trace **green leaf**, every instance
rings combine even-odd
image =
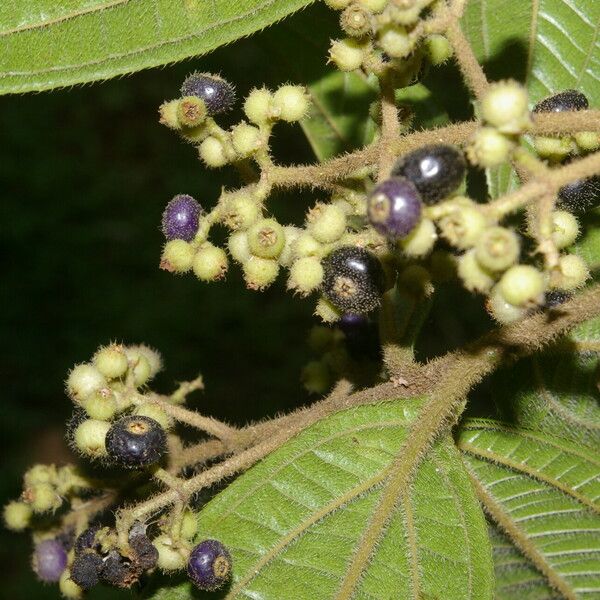
[[[485,71],[489,78],[495,80],[510,77],[521,80],[527,86],[532,105],[543,98],[564,89],[575,88],[586,94],[592,106],[600,104],[600,80],[598,75],[600,67],[600,2],[587,0],[472,0],[468,3],[463,20],[465,32],[479,60],[484,62]],[[513,188],[517,182],[509,167],[504,166],[488,172],[488,186],[491,195],[495,197]]]
[[[0,94],[43,90],[109,78],[203,54],[263,28],[310,4],[312,0],[166,0],[70,0],[64,3],[53,0],[11,1],[0,2]]]
[[[461,429],[457,444],[463,452],[464,460],[478,491],[478,495],[489,515],[515,546],[547,579],[552,586],[567,598],[598,598],[600,593],[600,464],[597,453],[566,440],[529,430],[512,428],[490,420],[468,420]],[[505,564],[499,583],[501,587],[522,578],[523,560],[517,560],[513,566]],[[535,586],[540,582],[537,577],[531,581]]]
[[[326,600],[345,597],[338,594],[363,536],[369,535],[369,525],[382,514],[378,503],[389,488],[393,473],[391,465],[407,438],[410,425],[417,419],[423,400],[411,399],[355,408],[334,414],[316,423],[252,468],[206,505],[200,515],[201,538],[214,537],[225,543],[233,555],[233,580],[227,598]],[[411,487],[394,490],[396,501],[369,560],[357,562],[360,577],[352,598],[385,599],[396,598],[492,599],[491,551],[484,519],[456,449],[448,438],[439,441],[421,464]],[[156,600],[183,600],[191,597],[190,584],[184,583],[172,589],[160,588],[151,596]]]

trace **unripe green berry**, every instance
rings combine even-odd
[[[366,9],[375,14],[377,14],[383,11],[388,3],[388,0],[357,0],[358,4],[362,6]]]
[[[326,5],[335,10],[342,10],[348,6],[352,0],[324,0]]]
[[[73,368],[68,377],[66,384],[68,392],[71,398],[77,402],[81,402],[87,397],[92,394],[107,386],[106,378],[99,372],[97,368],[90,364],[81,364]]]
[[[293,264],[290,270],[290,275],[287,286],[291,290],[305,296],[317,289],[321,284],[323,280],[324,272],[323,268],[319,259],[314,257],[304,257],[296,260]]]
[[[294,248],[294,244],[303,231],[300,228],[290,225],[284,227],[285,242],[284,247],[279,257],[279,264],[284,267],[290,267],[295,258],[293,250]]]
[[[445,36],[438,34],[432,34],[425,39],[425,50],[430,63],[435,66],[445,63],[453,54],[453,50],[451,45]]]
[[[340,239],[346,230],[346,215],[340,207],[329,204],[318,203],[309,212],[307,218],[308,225],[307,229],[314,239],[322,243],[331,243]]]
[[[106,435],[110,427],[110,423],[94,419],[87,419],[80,424],[75,431],[74,436],[74,442],[77,449],[87,456],[94,458],[105,457],[107,454],[105,443]]]
[[[332,377],[328,367],[323,361],[310,361],[303,369],[301,375],[301,380],[305,388],[309,393],[318,394],[324,394],[331,387],[332,381]]]
[[[134,363],[131,369],[133,375],[134,383],[137,388],[147,383],[152,376],[152,370],[150,362],[145,355],[140,355]]]
[[[26,488],[41,483],[52,483],[56,480],[57,472],[55,465],[38,464],[29,469],[24,476],[24,482]]]
[[[159,108],[159,123],[169,128],[175,130],[181,129],[181,123],[179,122],[178,115],[179,100],[174,100],[163,103]]]
[[[341,316],[341,312],[330,302],[325,298],[323,297],[318,300],[314,313],[318,317],[325,323],[333,323],[339,320]]]
[[[127,370],[128,366],[128,361],[123,347],[117,344],[112,344],[102,348],[95,354],[93,361],[95,366],[102,375],[108,379],[115,379],[123,376]]]
[[[484,231],[478,240],[475,247],[475,256],[482,267],[490,271],[503,271],[515,264],[518,259],[520,251],[520,247],[519,240],[515,232],[503,227],[490,227]]]
[[[250,121],[258,125],[263,125],[269,120],[272,97],[272,93],[264,87],[251,90],[244,103],[244,112]]]
[[[155,538],[152,542],[158,552],[157,567],[166,572],[171,572],[183,569],[187,562],[190,551],[188,545],[180,541],[173,540],[168,535],[164,534]]]
[[[558,249],[562,249],[568,247],[575,241],[579,234],[579,225],[575,216],[567,211],[559,210],[552,213],[553,230],[552,235],[552,239],[555,245]]]
[[[305,256],[316,256],[320,254],[322,249],[321,245],[310,233],[304,232],[299,235],[292,246],[292,250],[293,254],[297,259]]]
[[[186,540],[190,540],[194,538],[198,530],[198,515],[190,509],[188,509],[183,512],[180,533],[181,537]]]
[[[352,37],[361,37],[371,32],[373,27],[371,12],[358,4],[353,4],[345,9],[340,16],[340,25],[344,33]]]
[[[506,271],[503,275],[498,284],[500,294],[508,303],[518,307],[529,307],[541,304],[543,302],[545,287],[545,283],[543,274],[535,268],[529,265],[515,265]]]
[[[481,115],[484,121],[506,134],[518,134],[529,129],[531,124],[528,108],[528,96],[525,87],[512,79],[491,84],[481,102]]]
[[[494,277],[490,272],[482,267],[476,258],[474,249],[471,249],[463,255],[458,258],[458,263],[457,272],[465,288],[470,291],[483,293],[488,291],[494,283]]]
[[[251,256],[248,260],[244,262],[243,267],[244,278],[248,288],[254,290],[261,290],[267,287],[273,283],[277,277],[279,270],[279,265],[276,260],[263,258],[256,256]]]
[[[501,165],[509,160],[510,154],[514,147],[514,142],[506,136],[491,127],[483,127],[476,132],[466,150],[467,157],[472,164],[484,168],[489,168]]]
[[[235,126],[232,130],[232,143],[235,151],[243,157],[247,157],[253,154],[261,145],[261,141],[260,130],[256,127],[243,122]]]
[[[148,417],[158,422],[165,431],[168,431],[173,425],[173,418],[162,408],[159,405],[151,403],[146,403],[136,407],[132,414]]]
[[[279,88],[273,96],[271,107],[271,116],[289,122],[293,122],[298,121],[305,116],[309,108],[309,97],[304,87],[293,85],[284,85]]]
[[[412,52],[414,45],[413,41],[406,30],[402,25],[392,24],[388,24],[380,29],[378,33],[378,42],[383,51],[393,58],[403,58],[407,56]]]
[[[112,419],[117,410],[117,403],[114,394],[110,388],[105,388],[89,396],[80,403],[90,418],[105,421]]]
[[[192,268],[194,273],[198,279],[205,282],[214,281],[221,279],[225,276],[228,268],[228,260],[225,251],[221,248],[215,246],[208,242],[199,249],[193,259]]]
[[[207,167],[216,168],[223,166],[229,162],[227,156],[225,147],[220,140],[213,136],[210,136],[203,140],[198,149],[200,157]]]
[[[62,501],[54,486],[48,483],[40,483],[25,489],[23,493],[23,497],[24,497],[34,513],[44,513],[54,511],[60,507],[62,503]]]
[[[277,258],[283,249],[285,242],[285,233],[283,228],[275,219],[259,219],[248,231],[248,245],[251,253],[256,256],[263,258]]]
[[[135,368],[135,366],[140,360],[143,357],[148,364],[149,370],[149,377],[153,377],[162,369],[162,359],[160,353],[154,349],[144,344],[126,347],[125,350],[130,366]]]
[[[550,288],[567,291],[571,291],[583,286],[586,281],[590,276],[590,272],[588,267],[584,260],[578,256],[573,254],[568,254],[560,257],[557,268],[551,273],[550,282]]]
[[[329,60],[335,64],[338,69],[347,72],[359,69],[370,48],[368,43],[362,40],[358,40],[354,38],[335,40],[332,43],[329,50]]]
[[[186,127],[196,127],[205,121],[207,114],[206,106],[203,100],[195,96],[189,96],[180,99],[177,108],[177,118],[180,124]]]
[[[507,302],[502,295],[498,285],[496,285],[492,290],[487,300],[486,305],[487,310],[496,321],[501,324],[509,324],[522,319],[527,313],[527,309],[515,306]]]
[[[577,132],[573,135],[575,142],[581,151],[587,152],[591,152],[600,149],[600,134],[596,132],[592,131],[585,131],[583,132]]]
[[[235,261],[239,263],[243,263],[250,258],[251,254],[248,243],[248,237],[247,232],[243,230],[233,232],[229,237],[228,242],[228,249],[230,254]]]
[[[559,137],[541,136],[536,136],[534,139],[535,150],[540,157],[550,159],[554,161],[560,161],[567,157],[574,149],[574,142],[572,137],[568,136]]]
[[[21,531],[27,528],[30,524],[33,512],[31,506],[25,502],[17,501],[11,501],[4,507],[3,514],[4,522],[7,528],[13,531]]]
[[[417,4],[403,8],[392,7],[390,11],[390,16],[393,21],[399,25],[410,26],[414,25],[419,19],[422,7]]]
[[[422,218],[414,229],[406,237],[399,240],[398,245],[404,254],[411,257],[422,257],[426,255],[433,249],[437,236],[435,225],[430,219]]]
[[[486,219],[480,210],[474,206],[463,206],[456,209],[440,220],[440,227],[442,235],[455,247],[462,249],[466,249],[474,246],[485,229],[487,225]]]
[[[59,581],[59,589],[63,597],[69,600],[80,600],[84,595],[83,589],[79,587],[76,583],[71,580],[69,569],[65,569],[61,575]]]
[[[180,239],[176,239],[170,241],[165,244],[161,257],[160,268],[169,272],[181,274],[187,272],[191,269],[195,251],[193,247],[190,243]]]
[[[223,222],[232,229],[248,229],[259,217],[261,213],[260,205],[249,190],[243,189],[235,192],[228,193],[222,198],[223,214]]]

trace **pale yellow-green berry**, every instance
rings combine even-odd
[[[371,12],[375,14],[382,12],[385,8],[388,3],[388,0],[357,0],[358,4]]]
[[[240,156],[245,157],[251,156],[261,146],[261,137],[260,130],[256,127],[243,122],[232,128],[232,143],[235,150]]]
[[[534,139],[535,150],[540,157],[550,159],[555,162],[560,161],[568,156],[572,152],[574,151],[575,144],[573,138],[569,136],[558,137],[540,136],[536,136]]]
[[[542,303],[544,298],[545,282],[543,274],[533,266],[527,265],[515,265],[506,271],[503,275],[498,284],[499,292],[508,303],[518,307],[530,307],[538,305]]]
[[[202,160],[208,167],[215,168],[221,167],[229,162],[227,156],[225,147],[220,140],[213,136],[210,136],[202,141],[198,148],[199,154]]]
[[[362,40],[358,40],[354,38],[349,38],[340,40],[334,40],[331,45],[329,51],[329,60],[335,64],[338,69],[347,72],[359,69],[363,61],[367,55],[370,49],[369,44]]]
[[[63,502],[57,492],[56,488],[52,485],[48,483],[39,483],[25,489],[23,493],[23,497],[30,506],[34,513],[44,513],[54,511],[60,507]]]
[[[466,149],[466,153],[467,157],[472,164],[485,168],[489,168],[501,165],[509,160],[510,154],[515,146],[515,142],[492,127],[481,127],[474,135]]]
[[[406,256],[415,257],[421,257],[425,256],[433,249],[437,236],[435,225],[430,219],[422,218],[408,236],[398,241],[398,245]]]
[[[480,111],[483,120],[503,133],[510,134],[518,134],[528,130],[531,126],[531,121],[528,109],[528,94],[524,86],[513,80],[507,80],[494,83],[490,85],[481,102]]]
[[[325,298],[320,298],[317,303],[314,313],[316,317],[317,316],[325,323],[333,323],[339,320],[341,316],[340,311],[330,302]]]
[[[75,446],[85,455],[96,459],[107,455],[105,441],[106,435],[110,427],[110,423],[96,419],[87,419],[80,424],[75,431],[74,436],[74,440]]]
[[[378,42],[383,51],[393,58],[403,58],[409,55],[413,51],[414,43],[410,37],[404,26],[395,24],[388,24],[380,29],[378,33]]]
[[[145,355],[139,355],[136,361],[132,364],[131,370],[136,387],[140,387],[149,381],[152,376],[152,370],[150,362]]]
[[[579,149],[585,152],[591,152],[600,149],[600,134],[596,132],[592,131],[576,132],[573,137]]]
[[[256,256],[263,258],[277,258],[281,253],[285,244],[285,235],[284,228],[274,219],[260,219],[249,228],[248,233],[248,245],[251,253]]]
[[[107,386],[106,378],[100,373],[96,367],[90,364],[80,364],[73,368],[68,377],[66,384],[67,390],[71,398],[77,402],[81,402],[87,397],[92,394]]]
[[[590,272],[588,267],[584,260],[578,256],[573,254],[568,254],[560,257],[557,268],[551,273],[550,282],[550,288],[568,291],[574,290],[583,286],[586,281],[590,276]]]
[[[146,403],[136,407],[133,412],[134,415],[145,416],[151,418],[158,422],[164,430],[168,431],[173,425],[173,418],[162,408],[159,405],[151,403]]]
[[[491,288],[495,281],[492,273],[482,267],[476,259],[474,248],[458,258],[458,264],[457,271],[458,275],[466,289],[473,292],[486,292]]]
[[[298,121],[305,116],[308,111],[310,103],[306,89],[302,86],[292,85],[283,85],[274,93],[271,105],[271,115],[276,118],[289,122],[293,122]]]
[[[186,509],[183,514],[182,517],[180,532],[181,537],[186,540],[190,540],[194,538],[198,530],[198,515],[189,509]]]
[[[174,540],[166,534],[162,534],[155,538],[152,542],[158,552],[157,567],[163,571],[168,572],[178,571],[184,568],[189,557],[190,549],[188,544],[180,540]]]
[[[317,256],[321,254],[322,246],[310,233],[305,232],[300,234],[292,245],[292,250],[293,254],[297,259],[305,256]]]
[[[247,97],[244,104],[244,111],[248,119],[252,122],[258,125],[264,125],[270,118],[270,111],[272,98],[272,94],[268,89],[264,88],[256,88],[252,90]]]
[[[24,482],[26,488],[40,483],[52,483],[56,481],[57,473],[56,466],[52,465],[38,464],[29,469],[24,476]]]
[[[301,380],[305,388],[309,393],[316,394],[324,394],[331,387],[332,381],[332,377],[327,365],[321,361],[310,361],[303,369],[301,375]]]
[[[245,262],[251,255],[248,243],[248,236],[246,230],[234,231],[229,237],[228,242],[228,249],[230,254],[235,261],[239,263]]]
[[[108,379],[118,378],[124,375],[127,370],[128,364],[127,358],[125,353],[123,347],[117,344],[112,344],[102,348],[94,355],[93,361],[94,365],[102,375]]]
[[[287,287],[291,290],[305,296],[317,289],[323,281],[324,271],[320,261],[317,257],[304,257],[295,261],[292,265],[288,282]]]
[[[164,270],[179,274],[187,272],[191,269],[195,251],[191,244],[181,239],[175,239],[166,243],[163,249],[160,266]]]
[[[346,8],[351,2],[353,0],[324,0],[326,5],[335,10],[342,10]]]
[[[80,600],[84,595],[84,591],[71,579],[71,575],[69,569],[65,569],[61,575],[59,581],[59,589],[63,597],[69,600]]]
[[[432,34],[425,39],[424,47],[430,63],[435,66],[445,63],[453,54],[453,49],[446,37],[440,34]]]
[[[496,321],[501,324],[509,324],[522,319],[527,313],[527,309],[515,306],[507,302],[502,295],[497,284],[491,291],[486,303],[487,310]]]
[[[405,26],[413,26],[419,19],[421,11],[421,7],[417,4],[413,5],[412,7],[402,8],[393,7],[390,11],[390,17],[397,24]]]
[[[346,232],[346,214],[340,207],[329,204],[319,203],[309,211],[307,218],[307,229],[314,239],[322,243],[330,243],[338,240]]]
[[[181,123],[180,123],[177,115],[179,103],[179,100],[172,100],[163,103],[159,108],[159,122],[169,128],[175,130],[181,129]]]
[[[303,230],[295,226],[289,225],[284,227],[285,243],[278,260],[281,266],[286,267],[290,267],[295,258],[293,250],[295,242],[302,233]]]
[[[559,210],[552,213],[553,230],[551,238],[558,249],[562,249],[567,247],[574,243],[579,234],[579,225],[575,215],[563,210]]]
[[[474,206],[463,206],[456,209],[440,220],[440,229],[443,237],[445,237],[450,244],[459,249],[466,249],[472,247],[477,242],[487,225],[486,219],[480,210]]]
[[[479,238],[475,246],[475,256],[482,267],[491,271],[501,271],[505,270],[517,262],[520,251],[520,246],[518,237],[514,231],[501,227],[490,227],[483,232]]]
[[[130,366],[139,362],[140,357],[144,357],[148,363],[150,372],[150,377],[154,377],[162,368],[162,357],[158,351],[144,344],[126,347],[125,350]]]
[[[344,10],[340,17],[340,25],[344,33],[352,37],[361,37],[371,32],[373,28],[373,21],[371,12],[355,2]]]
[[[225,251],[221,248],[215,246],[211,243],[207,242],[198,250],[194,257],[192,267],[194,273],[198,279],[205,282],[214,281],[221,279],[225,276],[228,268],[228,260]]]
[[[206,106],[203,100],[195,96],[189,96],[180,99],[177,108],[177,118],[180,124],[186,127],[196,127],[205,121],[207,114]]]
[[[263,258],[256,256],[251,256],[248,260],[243,263],[243,269],[244,279],[248,288],[254,290],[261,290],[267,287],[273,283],[277,277],[279,270],[279,265],[276,260]]]
[[[90,418],[105,421],[112,419],[117,410],[117,403],[113,391],[109,388],[106,388],[94,393],[80,403]]]
[[[240,229],[247,229],[258,219],[261,213],[260,203],[258,203],[251,190],[246,189],[242,189],[235,192],[226,193],[222,198],[223,216],[223,222],[230,228],[235,230]]]
[[[13,531],[21,531],[25,529],[29,526],[33,512],[31,506],[25,502],[17,501],[11,501],[4,507],[3,514],[4,522],[7,528]]]

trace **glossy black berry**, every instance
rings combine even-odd
[[[325,296],[341,311],[362,314],[369,313],[380,305],[381,296],[384,290],[384,276],[381,264],[375,255],[362,248],[348,246],[337,249],[330,254],[323,260],[324,276],[322,287]]]
[[[421,210],[422,204],[420,196],[414,185],[407,179],[403,177],[393,177],[378,185],[368,197],[367,212],[370,223],[381,234],[394,239],[402,238],[408,235],[414,228],[421,218]]]
[[[543,100],[537,103],[533,109],[533,112],[560,112],[586,110],[589,106],[588,100],[584,94],[576,90],[569,89],[558,93]]]
[[[85,590],[91,589],[98,584],[103,563],[102,558],[94,551],[88,550],[76,556],[70,569],[70,575],[72,580],[80,587]]]
[[[572,182],[561,188],[558,194],[558,203],[559,207],[574,213],[581,213],[592,208],[600,206],[600,176],[596,175],[585,179]]]
[[[342,316],[337,324],[338,328],[344,333],[346,347],[350,356],[356,361],[367,360],[378,361],[381,357],[381,348],[378,327],[376,323],[370,320],[364,315],[347,313]]]
[[[33,568],[39,579],[45,582],[57,582],[67,565],[67,551],[61,542],[56,539],[48,539],[40,542],[35,546],[33,557]]]
[[[200,205],[195,199],[188,195],[181,194],[175,196],[167,205],[162,216],[162,230],[167,240],[181,239],[187,241],[191,241],[196,234],[198,227],[200,215],[202,211]]]
[[[162,456],[166,450],[166,434],[158,422],[151,418],[144,416],[129,415],[124,417],[113,423],[106,435],[106,448],[108,453],[119,465],[129,468],[143,467],[157,462]]]
[[[232,560],[228,551],[222,543],[216,540],[205,540],[193,548],[188,563],[188,574],[191,579],[200,590],[212,591],[221,587],[230,579],[232,567]]]
[[[203,100],[210,116],[230,110],[235,101],[235,89],[231,84],[219,76],[202,73],[193,73],[185,79],[182,85],[181,92],[183,96],[195,96]]]
[[[464,177],[466,169],[466,161],[461,151],[455,146],[444,144],[434,144],[424,146],[401,157],[393,168],[392,175],[405,177],[414,184],[425,204],[432,205],[447,197],[459,187]]]

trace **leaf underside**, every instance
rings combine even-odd
[[[351,597],[338,594],[358,547],[378,514],[380,500],[390,484],[391,464],[406,439],[410,424],[417,418],[423,400],[413,399],[356,408],[337,413],[308,428],[246,473],[205,506],[200,515],[200,538],[215,537],[225,543],[232,553],[234,565],[232,587],[216,597],[265,599],[326,600],[345,597],[388,600],[392,598],[491,599],[493,587],[491,553],[486,524],[459,456],[450,438],[439,441],[419,468],[412,487],[398,490],[395,504],[369,560],[358,564],[360,577]],[[189,582],[175,587],[159,588],[150,596],[156,600],[192,598]]]
[[[64,3],[53,0],[3,0],[0,4],[0,94],[43,90],[110,78],[204,54],[216,48],[259,30],[310,4],[313,0],[136,0],[70,0]]]

